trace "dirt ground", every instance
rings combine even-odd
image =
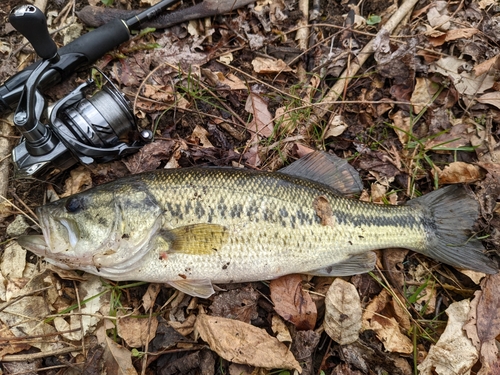
[[[127,144],[140,141],[139,130],[150,130],[155,140],[142,145],[136,154],[86,165],[78,163],[63,171],[49,167],[35,178],[16,178],[10,151],[21,139],[8,110],[1,115],[0,134],[0,374],[335,374],[500,374],[497,337],[500,333],[500,276],[456,269],[405,249],[377,250],[378,261],[373,272],[342,278],[290,275],[271,281],[223,285],[208,299],[196,298],[165,285],[136,282],[115,282],[73,270],[59,270],[18,246],[17,236],[39,232],[35,207],[128,175],[157,169],[202,166],[242,167],[273,172],[318,149],[346,159],[360,175],[364,189],[357,199],[382,204],[401,204],[450,184],[464,184],[479,203],[479,215],[472,232],[482,242],[493,266],[498,260],[500,219],[497,201],[500,194],[500,5],[496,0],[464,1],[417,0],[396,1],[260,0],[220,14],[183,21],[182,16],[163,16],[94,63],[129,100],[137,127],[120,137]],[[43,0],[36,3],[46,14],[51,35],[59,48],[105,22],[95,9],[128,11],[152,6],[153,0],[114,0]],[[5,21],[0,28],[0,83],[38,59],[32,47],[7,21],[10,10],[24,1],[4,0],[0,5],[0,15]],[[99,86],[104,80],[96,70],[82,65],[61,83],[42,91],[48,104],[55,104],[92,75]],[[200,2],[196,0],[173,5],[169,12],[183,11]]]

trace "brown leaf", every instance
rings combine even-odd
[[[458,28],[460,29],[456,29],[448,30],[446,33],[446,41],[450,41],[462,38],[466,38],[466,39],[470,38],[474,35],[479,32],[479,30],[475,28]]]
[[[129,350],[113,341],[112,339],[106,336],[107,349],[104,354],[105,358],[107,357],[106,365],[107,370],[106,374],[111,375],[136,375],[137,373],[132,363],[131,357],[131,353]]]
[[[252,320],[258,318],[257,304],[260,294],[255,289],[249,286],[243,288],[231,290],[227,292],[218,293],[214,298],[210,308],[212,315],[233,319],[236,319],[248,323]]]
[[[256,57],[252,62],[253,69],[256,73],[265,74],[275,73],[288,72],[293,70],[281,59],[276,59],[260,57]]]
[[[354,342],[358,340],[360,331],[362,326],[362,311],[360,297],[355,287],[350,283],[338,278],[336,278],[330,287],[325,298],[325,310],[324,326],[326,333],[335,341],[341,345],[346,345]]]
[[[137,348],[144,346],[155,337],[155,333],[158,325],[158,321],[154,315],[151,319],[145,318],[135,318],[130,316],[128,317],[120,317],[117,322],[118,335],[123,338],[129,347]],[[148,326],[149,328],[149,335],[148,332]]]
[[[212,148],[213,146],[211,142],[209,141],[208,136],[209,134],[207,130],[199,125],[196,125],[191,135],[191,138],[195,141],[192,143],[197,143],[195,139],[198,139],[200,144],[205,148]]]
[[[251,92],[248,97],[245,106],[245,110],[253,115],[253,119],[251,121],[247,126],[247,129],[253,133],[266,137],[270,136],[273,132],[273,117],[269,111],[267,103],[258,93]]]
[[[373,330],[378,338],[384,345],[385,349],[391,352],[395,352],[408,354],[413,352],[413,346],[410,339],[400,331],[400,325],[405,328],[410,328],[409,319],[396,301],[393,301],[390,295],[385,289],[380,294],[372,300],[363,313],[363,328]]]
[[[314,329],[316,323],[317,315],[316,306],[307,292],[302,289],[302,277],[296,273],[291,275],[287,275],[271,281],[270,286],[271,298],[275,306],[275,311],[286,320],[291,322],[300,330],[309,330]]]
[[[497,292],[500,290],[500,274],[496,274],[494,275],[490,275],[483,280],[482,287],[483,292],[477,307],[477,327],[479,339],[483,342],[491,340],[500,335],[500,293]]]
[[[150,283],[147,290],[143,297],[142,296],[143,305],[145,312],[149,312],[149,310],[153,307],[155,302],[158,295],[161,290],[161,285],[156,283]]]
[[[64,192],[60,197],[66,197],[75,194],[91,187],[92,187],[92,181],[91,174],[89,169],[82,165],[75,169],[71,170],[69,178],[65,181],[65,185]]]
[[[500,109],[500,92],[496,91],[492,92],[486,93],[475,99],[480,103],[492,105]]]
[[[21,351],[29,349],[31,346],[28,344],[21,341],[18,342],[15,335],[10,331],[6,325],[1,322],[0,323],[0,361],[4,355],[17,353]]]
[[[166,141],[160,140],[147,144],[136,153],[124,161],[124,163],[130,172],[134,174],[157,169],[163,161],[169,160],[175,143],[174,141]]]
[[[470,164],[463,162],[452,162],[441,171],[436,167],[438,174],[440,184],[446,184],[469,183],[474,182],[480,180],[484,177],[484,173],[483,169],[476,165]]]
[[[499,68],[499,65],[498,67],[500,61],[499,56],[498,54],[493,57],[477,65],[473,69],[477,77],[489,71],[492,67],[496,67]]]
[[[220,356],[225,359],[232,362],[271,369],[273,368],[296,369],[299,373],[303,372],[300,365],[286,346],[275,338],[269,335],[265,330],[237,320],[233,320],[220,317],[214,317],[204,314],[200,314],[195,324],[195,328],[202,338],[210,347],[214,351]]]

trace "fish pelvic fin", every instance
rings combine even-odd
[[[330,277],[349,276],[368,272],[374,269],[376,260],[376,255],[372,251],[365,253],[352,255],[348,258],[340,262],[318,269],[305,272],[305,274],[315,276],[321,276]]]
[[[195,297],[204,298],[208,298],[215,293],[213,286],[210,280],[204,280],[206,279],[198,280],[190,280],[187,279],[185,280],[169,281],[166,283],[184,293]]]
[[[479,203],[469,195],[462,185],[452,185],[440,189],[408,202],[410,206],[418,206],[424,213],[423,223],[427,234],[426,250],[414,249],[425,255],[454,267],[473,270],[489,274],[494,274],[498,272],[498,265],[484,254],[484,248],[480,240],[474,238],[471,229],[479,214]]]
[[[315,151],[299,159],[286,167],[279,170],[279,172],[285,174],[301,178],[305,178],[317,182],[327,185],[334,189],[340,195],[353,195],[361,193],[363,185],[358,173],[355,168],[350,165],[347,161],[335,155],[320,151]]]

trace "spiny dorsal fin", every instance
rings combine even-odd
[[[345,195],[359,194],[362,190],[363,186],[358,173],[348,162],[340,158],[335,155],[319,151],[315,151],[305,156],[286,167],[278,172],[301,178],[306,178],[330,186],[340,194]]]

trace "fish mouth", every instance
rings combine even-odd
[[[49,250],[48,246],[43,235],[26,235],[18,237],[17,241],[20,246],[32,252],[41,257],[45,256]]]

